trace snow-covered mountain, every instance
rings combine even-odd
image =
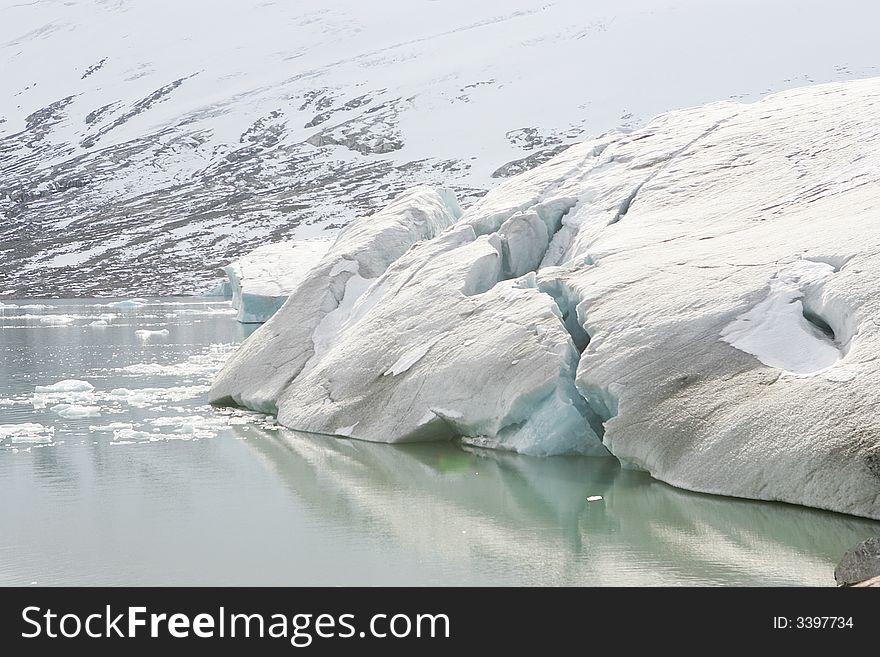
[[[746,98],[807,82],[835,80],[874,73],[880,52],[875,33],[880,7],[870,2],[743,1],[725,4],[687,0],[622,2],[618,0],[404,0],[236,1],[103,0],[19,2],[1,0],[0,15],[0,296],[202,292],[217,282],[216,268],[264,242],[324,234],[382,205],[406,187],[420,183],[450,185],[465,206],[506,177],[536,165],[569,144],[620,126],[637,126],[660,111],[726,97]]]

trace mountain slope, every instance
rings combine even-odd
[[[746,97],[812,80],[833,80],[871,73],[880,51],[873,34],[880,8],[862,2],[822,3],[746,2],[724,9],[697,2],[601,2],[518,0],[471,2],[460,0],[273,2],[245,0],[231,4],[134,0],[20,3],[0,0],[0,214],[0,297],[201,292],[216,283],[216,268],[263,242],[318,235],[374,210],[411,184],[447,184],[466,205],[505,177],[528,169],[583,136],[638,124],[662,110],[730,96]]]

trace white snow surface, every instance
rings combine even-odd
[[[319,263],[333,242],[330,238],[309,240],[298,240],[266,244],[224,267],[231,288],[233,308],[237,310],[237,320],[244,323],[263,323],[283,304],[290,292],[298,286],[312,268]]]
[[[611,133],[569,148],[545,164],[506,181],[467,209],[456,224],[435,238],[411,247],[376,276],[329,347],[317,355],[311,347],[315,321],[303,328],[304,309],[320,307],[324,294],[305,303],[309,282],[304,282],[281,310],[251,336],[221,372],[210,394],[214,402],[233,402],[276,413],[280,423],[296,429],[385,442],[461,438],[470,443],[536,454],[610,452],[628,466],[643,469],[665,482],[691,490],[795,503],[880,519],[880,424],[873,410],[880,404],[880,372],[874,363],[880,344],[878,278],[880,255],[880,79],[791,89],[753,103],[723,102],[663,114],[639,130]]]

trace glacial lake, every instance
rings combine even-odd
[[[542,459],[444,444],[392,446],[300,434],[279,428],[271,418],[237,409],[213,409],[205,403],[210,380],[224,360],[255,327],[237,324],[227,301],[210,298],[162,298],[119,305],[114,299],[10,301],[0,306],[0,585],[833,585],[833,567],[846,549],[880,531],[880,523],[787,505],[706,496],[677,490],[640,473],[620,469],[614,459],[562,457]]]

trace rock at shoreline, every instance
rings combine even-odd
[[[862,586],[867,587],[880,586],[880,537],[872,537],[855,546],[845,554],[835,569],[834,576],[838,586]]]

